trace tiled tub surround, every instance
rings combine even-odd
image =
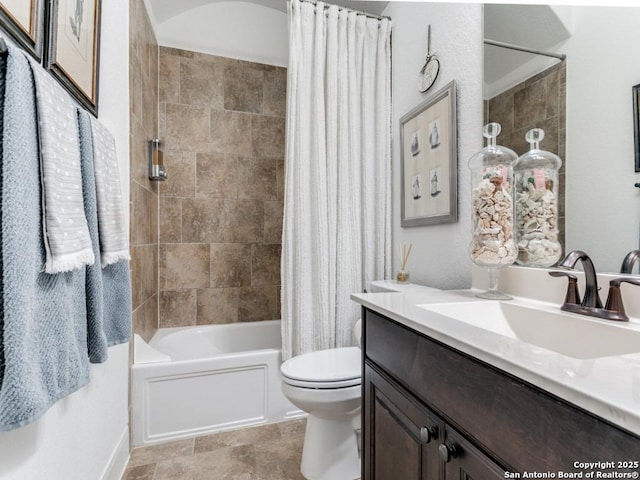
[[[159,327],[168,327],[280,319],[280,258],[283,206],[286,69],[232,59],[160,47],[160,132],[169,179],[160,185],[160,292]]]
[[[158,327],[158,185],[148,179],[147,156],[147,140],[157,137],[158,127],[158,47],[143,0],[130,0],[130,103],[131,107],[130,120],[131,181],[130,222],[131,268],[133,315],[133,331],[149,341]]]

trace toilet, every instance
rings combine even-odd
[[[361,398],[362,354],[359,347],[344,347],[305,353],[287,360],[281,366],[282,390],[291,403],[308,414],[301,465],[301,473],[307,480],[355,480],[360,478],[360,464],[359,445]],[[373,281],[371,285],[371,292],[413,291],[426,291],[435,289],[413,285],[400,285],[392,281]],[[360,320],[354,327],[354,337],[360,346]]]

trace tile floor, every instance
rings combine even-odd
[[[304,480],[300,472],[300,464],[306,419],[297,419],[290,421],[213,434],[199,437],[134,449],[122,480]]]

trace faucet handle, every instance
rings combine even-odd
[[[581,300],[577,282],[577,276],[568,272],[564,271],[554,271],[549,271],[549,275],[553,277],[568,277],[568,285],[564,303],[561,309],[566,305],[581,305]]]
[[[640,286],[640,280],[627,277],[619,277],[611,280],[610,283],[608,298],[604,309],[609,312],[607,314],[607,319],[622,321],[627,321],[629,320],[624,308],[620,287],[621,283],[624,282]]]

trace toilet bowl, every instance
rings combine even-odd
[[[361,350],[357,347],[346,347],[311,352],[294,357],[284,362],[281,367],[282,391],[289,401],[308,414],[300,473],[308,480],[352,480],[360,478],[360,466],[357,436],[360,422],[361,392]]]
[[[354,480],[360,478],[360,464],[358,440],[360,425],[362,356],[360,347],[345,347],[306,353],[287,360],[281,365],[282,391],[289,401],[308,414],[300,473],[308,480]],[[400,285],[392,280],[371,282],[370,292],[404,291],[408,292],[434,290],[430,288],[416,285]],[[359,320],[354,327],[355,344],[360,345],[361,325]]]

